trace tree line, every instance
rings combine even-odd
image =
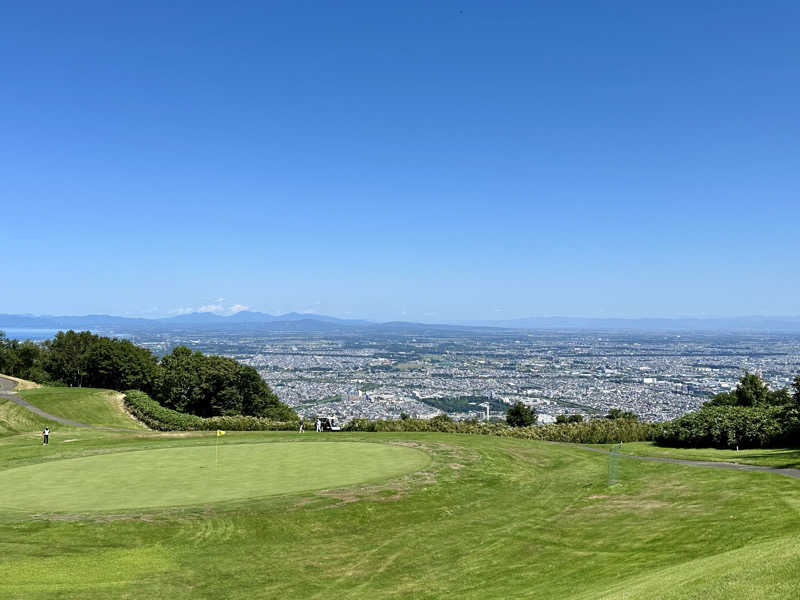
[[[104,388],[122,391],[135,389],[144,392],[165,407],[203,417],[245,415],[278,420],[293,420],[297,418],[293,410],[281,402],[255,369],[226,357],[207,355],[180,345],[159,360],[149,349],[137,346],[128,340],[99,336],[87,331],[77,332],[71,330],[58,333],[53,339],[40,343],[10,339],[0,332],[0,372],[44,384]]]

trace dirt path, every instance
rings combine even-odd
[[[757,465],[751,465],[718,461],[703,461],[658,457],[639,456],[635,455],[617,453],[614,455],[621,458],[637,460],[670,463],[689,466],[717,468],[738,470],[768,472],[800,479],[800,469],[794,468],[781,468]],[[581,449],[597,453],[609,455],[612,453],[607,450],[580,445]]]
[[[81,423],[53,415],[42,410],[32,405],[17,395],[14,390],[18,383],[17,382],[0,375],[0,397],[9,400],[30,411],[46,419],[70,426],[102,430],[124,432],[141,433],[139,430],[99,426]]]

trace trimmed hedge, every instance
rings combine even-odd
[[[429,419],[376,420],[356,419],[347,424],[344,429],[348,431],[375,432],[436,432],[499,436],[526,439],[582,443],[609,443],[652,440],[658,425],[630,420],[594,419],[586,422],[565,424],[552,424],[543,426],[511,427],[504,423],[486,423],[474,421],[454,421],[443,415]],[[125,405],[132,415],[152,429],[164,431],[212,431],[218,429],[231,431],[296,430],[300,421],[272,421],[267,419],[247,416],[236,416],[203,418],[183,413],[164,407],[141,391],[132,390],[125,393]]]
[[[660,425],[624,419],[613,420],[603,419],[593,419],[585,422],[564,424],[550,424],[542,426],[511,427],[504,423],[487,423],[472,421],[454,421],[440,416],[432,419],[378,420],[354,419],[344,429],[352,431],[405,432],[437,432],[486,435],[536,440],[594,444],[642,441],[648,441],[654,439]]]
[[[234,416],[221,416],[205,418],[172,410],[163,406],[139,390],[130,390],[125,392],[124,403],[129,412],[140,421],[152,429],[163,431],[213,431],[218,429],[229,431],[249,431],[294,430],[299,426],[299,420],[293,421],[275,421],[264,418],[240,415]]]

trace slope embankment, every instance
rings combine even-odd
[[[138,422],[124,410],[120,394],[109,390],[24,385],[30,383],[0,375],[0,399],[3,403],[0,407],[0,427],[8,433],[37,430],[43,426],[57,424],[71,427],[103,429],[121,431],[140,431],[147,428]]]

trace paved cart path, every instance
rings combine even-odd
[[[32,405],[28,402],[20,397],[14,390],[17,385],[16,381],[0,376],[0,397],[9,400],[30,411],[46,419],[70,426],[110,431],[129,432],[142,433],[139,430],[131,429],[108,427],[80,423],[72,420],[56,416],[46,412]]]
[[[739,470],[769,472],[800,479],[800,469],[794,468],[781,468],[758,465],[752,465],[718,461],[705,461],[658,457],[641,456],[629,454],[615,453],[615,456],[622,458],[646,461],[660,462],[677,464],[689,466],[718,468]],[[581,445],[580,448],[589,451],[602,454],[611,455],[610,451],[604,449],[585,446]]]

